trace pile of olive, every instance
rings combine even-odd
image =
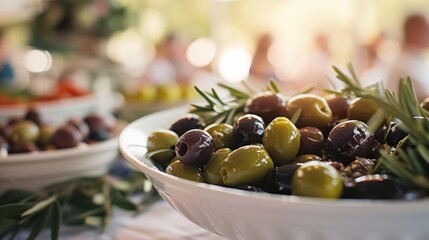
[[[170,129],[156,130],[149,135],[147,141],[148,152],[155,153],[150,155],[154,163],[167,173],[190,180],[235,188],[281,194],[289,194],[301,196],[332,198],[406,199],[422,197],[421,193],[411,188],[405,183],[391,175],[385,174],[371,174],[377,162],[379,147],[388,144],[393,148],[406,134],[394,125],[382,128],[375,134],[371,133],[366,123],[378,110],[378,106],[369,100],[359,98],[350,100],[340,96],[323,97],[312,94],[299,94],[285,101],[285,97],[268,91],[259,93],[248,100],[244,107],[244,112],[236,118],[233,124],[217,123],[206,125],[200,116],[190,113],[171,124]]]
[[[8,154],[25,153],[36,151],[70,148],[76,147],[80,144],[84,143],[88,144],[105,140],[111,138],[114,133],[114,129],[116,125],[116,120],[111,114],[98,114],[94,113],[88,115],[83,118],[71,118],[63,125],[59,126],[55,126],[49,123],[41,113],[34,108],[29,108],[23,117],[15,117],[11,118],[5,123],[0,123],[0,142],[1,156],[7,156]]]

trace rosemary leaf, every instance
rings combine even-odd
[[[247,99],[251,97],[247,94],[243,92],[229,86],[221,83],[218,84],[218,85],[223,88],[227,90],[228,90],[229,93],[233,96],[237,98],[243,98]]]
[[[296,123],[298,120],[302,112],[302,109],[301,108],[296,111],[295,112],[290,119],[290,120],[293,124],[297,124]]]
[[[210,95],[207,94],[200,89],[196,86],[194,87],[195,89],[198,93],[198,94],[202,96],[210,106],[216,105],[214,101],[211,99]]]
[[[221,105],[225,105],[227,104],[223,102],[221,98],[215,90],[213,87],[211,90],[212,91],[212,95]]]
[[[269,83],[270,89],[273,93],[279,93],[280,91],[274,80],[270,79]]]

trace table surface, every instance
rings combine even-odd
[[[60,240],[85,240],[89,239],[94,240],[179,240],[224,240],[226,239],[210,232],[196,225],[177,212],[162,199],[150,206],[145,212],[133,217],[132,213],[123,211],[115,208],[111,222],[105,232],[101,233],[93,228],[85,227],[72,227],[62,226],[60,233]],[[48,229],[40,234],[37,239],[50,239],[50,234]],[[26,239],[27,233],[22,233],[22,236],[18,235],[16,239]]]

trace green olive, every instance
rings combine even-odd
[[[176,160],[176,161],[171,162],[167,167],[165,172],[172,175],[189,180],[199,182],[204,182],[204,178],[202,170],[198,167],[188,166],[184,165],[180,160]]]
[[[340,175],[336,169],[330,165],[326,163],[318,161],[310,161],[300,166],[295,173],[292,179],[292,194],[299,196],[315,197],[326,198],[338,198],[342,195],[343,184],[342,179]]]
[[[286,108],[288,116],[290,119],[297,111],[302,110],[296,123],[298,128],[309,126],[320,128],[327,127],[332,120],[332,112],[326,100],[323,98],[314,94],[300,94],[291,98],[287,103]]]
[[[379,108],[377,104],[370,100],[362,98],[355,98],[351,103],[348,110],[348,119],[353,120],[359,120],[364,122],[368,122],[369,119],[376,113]]]
[[[300,131],[288,118],[284,117],[277,117],[266,127],[264,135],[262,141],[265,148],[274,162],[276,166],[280,166],[287,163],[293,161],[297,154],[300,148]]]
[[[207,183],[218,185],[223,185],[222,176],[221,178],[220,172],[221,166],[221,162],[225,160],[231,151],[229,148],[221,148],[214,153],[206,164],[205,167],[204,172],[204,176]]]
[[[228,186],[247,185],[251,185],[261,183],[265,178],[268,173],[274,168],[274,164],[271,158],[266,150],[262,146],[258,145],[247,145],[239,148],[231,152],[225,160],[221,162],[220,174],[222,178],[223,183]]]
[[[152,152],[160,150],[173,150],[176,143],[179,138],[179,136],[174,132],[170,130],[160,129],[162,130],[157,130],[149,134],[148,138],[147,139],[147,146],[148,152]],[[151,160],[158,162],[167,162],[171,160],[175,155],[174,151],[165,151],[158,153],[151,156]]]
[[[233,130],[233,126],[229,124],[224,123],[220,123],[216,124],[216,123],[208,126],[203,130],[207,131],[211,136],[215,144],[216,149],[233,147],[232,146],[233,142],[232,132]]]
[[[320,156],[312,154],[304,154],[297,156],[294,161],[294,163],[304,163],[312,161],[320,161],[322,160]]]
[[[39,136],[39,131],[40,133],[39,127],[33,122],[29,120],[23,120],[18,122],[11,126],[11,129],[7,137],[12,144],[23,144],[31,142],[36,142]]]
[[[38,144],[42,146],[46,146],[52,143],[51,141],[53,136],[56,129],[54,126],[50,125],[43,125],[41,126],[40,127],[40,132],[38,140]]]

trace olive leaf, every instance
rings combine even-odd
[[[142,193],[143,188],[142,185],[147,179],[142,173],[132,171],[129,177],[121,179],[111,176],[101,176],[77,178],[46,187],[45,189],[39,192],[32,192],[17,190],[11,190],[0,196],[0,238],[7,236],[12,239],[23,229],[30,229],[28,239],[35,239],[45,227],[50,227],[51,239],[60,239],[60,228],[62,224],[73,225],[88,225],[104,229],[110,219],[112,212],[112,207],[116,206],[125,210],[137,213],[149,206],[152,202],[159,198],[155,188],[151,188],[147,191],[143,192],[141,203],[134,203],[127,198],[131,195],[137,192]],[[94,195],[101,194],[104,200],[100,202],[94,201]]]

